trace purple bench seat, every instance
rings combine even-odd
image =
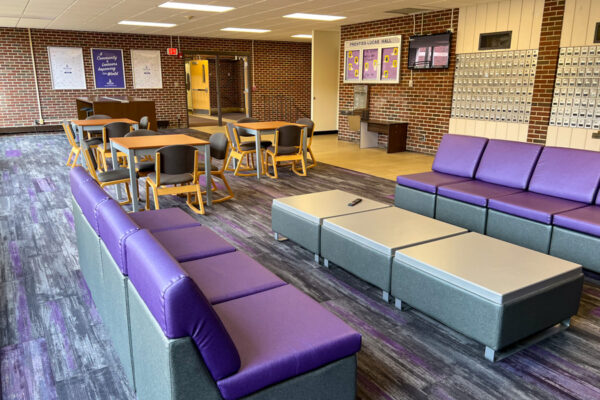
[[[164,230],[152,233],[156,238],[169,252],[177,261],[182,262],[218,255],[235,251],[235,248],[207,227],[201,226],[193,226],[191,227],[169,230]]]
[[[154,232],[160,232],[158,231],[182,228],[201,225],[198,221],[181,209],[175,207],[173,208],[169,208],[156,210],[152,210],[130,213],[129,215],[134,222],[144,229]]]
[[[600,206],[596,205],[594,206],[589,206],[559,214],[554,216],[554,225],[561,227],[595,236],[600,238]]]
[[[233,400],[252,393],[262,388],[315,369],[321,366],[354,354],[361,349],[361,336],[337,317],[332,314],[315,301],[291,285],[287,285],[213,306],[235,344],[241,358],[241,367],[238,372],[216,382],[224,398],[228,400]]]
[[[435,194],[440,186],[469,181],[471,178],[462,177],[433,171],[429,172],[415,174],[398,176],[397,179],[397,184],[426,192]]]
[[[198,286],[211,304],[216,304],[257,293],[277,287],[285,285],[285,282],[243,252],[236,251],[228,253],[182,263],[181,267]]]
[[[531,192],[524,192],[496,199],[489,200],[489,208],[503,212],[512,215],[539,222],[546,224],[551,224],[553,216],[556,214],[583,207],[587,204]]]
[[[438,187],[438,195],[475,205],[483,207],[487,206],[490,199],[501,197],[521,192],[522,190],[510,187],[498,185],[481,181],[474,180],[446,186]]]

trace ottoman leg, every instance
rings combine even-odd
[[[382,291],[382,298],[385,302],[389,302],[389,293],[386,291]]]
[[[287,238],[283,236],[276,232],[274,232],[274,239],[277,241],[284,241],[288,240]]]
[[[317,264],[320,262],[320,258],[318,254],[314,254],[314,259]]]
[[[325,258],[323,260],[323,265],[327,268],[329,268],[329,260]]]
[[[488,361],[493,362],[495,362],[496,354],[495,350],[494,350],[491,348],[486,346],[485,351],[485,357]]]
[[[396,298],[395,301],[395,307],[400,310],[402,310],[403,304],[401,299]]]

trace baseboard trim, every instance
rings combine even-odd
[[[316,131],[315,130],[314,135],[319,135],[334,134],[338,134],[338,130],[329,130],[325,131]]]
[[[0,134],[8,134],[29,133],[51,132],[58,131],[62,131],[62,125],[35,125],[33,126],[7,127],[0,128]]]

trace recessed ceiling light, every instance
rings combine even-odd
[[[228,27],[226,28],[222,28],[221,31],[239,32],[252,33],[264,33],[272,31],[270,30],[266,29],[262,29],[242,28]]]
[[[290,37],[297,38],[312,39],[312,35],[310,34],[295,34],[297,35],[293,35]]]
[[[293,14],[285,15],[284,17],[286,18],[303,19],[321,21],[335,21],[347,18],[343,16],[320,15],[318,14],[296,13],[295,13]]]
[[[195,4],[189,3],[173,2],[169,1],[159,5],[159,7],[177,9],[198,11],[211,12],[225,12],[234,9],[234,7],[220,6],[211,5]]]
[[[161,27],[168,28],[176,26],[176,24],[172,23],[147,22],[141,21],[134,21],[124,20],[119,22],[119,24],[126,25],[146,26],[155,27]]]

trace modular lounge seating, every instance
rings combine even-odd
[[[182,211],[164,210],[127,214],[80,168],[74,168],[71,174],[74,213],[83,274],[128,376],[140,399],[191,398],[235,399],[240,398],[355,398],[356,353],[360,348],[360,335],[308,297],[284,282],[244,254],[236,250]]]

